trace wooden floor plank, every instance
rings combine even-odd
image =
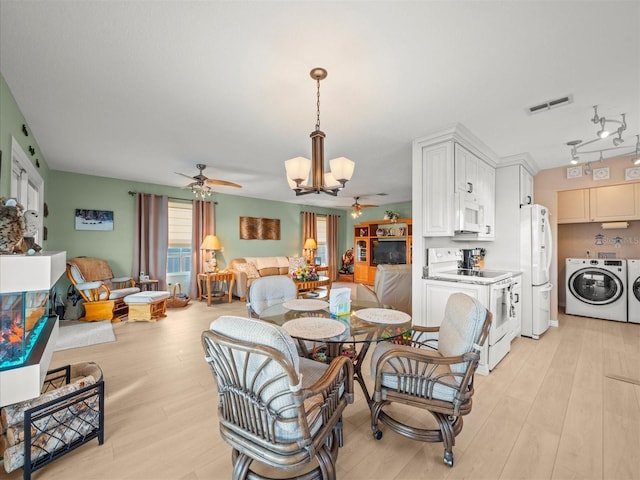
[[[455,466],[451,469],[442,463],[443,445],[414,442],[386,429],[380,442],[371,436],[369,410],[357,385],[355,403],[344,412],[345,443],[337,462],[338,479],[396,480],[480,478],[495,479],[578,479],[591,478],[611,480],[640,478],[638,447],[640,443],[640,386],[605,377],[607,373],[634,378],[640,377],[640,325],[560,315],[558,328],[552,328],[538,340],[520,338],[512,343],[512,350],[488,377],[477,376],[474,406],[454,446]],[[231,478],[231,451],[219,435],[217,416],[217,394],[213,378],[204,360],[199,336],[219,314],[246,315],[246,305],[237,302],[206,307],[206,303],[192,302],[187,308],[169,310],[167,317],[157,322],[114,323],[117,342],[55,352],[51,367],[83,361],[97,361],[104,371],[106,388],[106,437],[104,446],[91,442],[34,474],[34,480],[80,480],[161,479],[198,480]],[[22,470],[7,474],[0,468],[0,480],[21,480]],[[431,421],[428,413],[419,413],[414,417],[425,424]]]

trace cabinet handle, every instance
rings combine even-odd
[[[471,182],[467,182],[468,187],[467,191],[468,193],[472,193],[473,191],[473,184]]]
[[[532,198],[529,194],[527,197],[527,204],[532,204]]]
[[[486,234],[490,234],[491,232],[491,227],[490,225],[486,225]]]

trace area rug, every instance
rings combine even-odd
[[[59,332],[56,344],[55,351],[58,351],[88,346],[96,344],[111,342],[116,340],[112,325],[110,320],[96,322],[74,321],[67,321],[63,320],[59,322]]]

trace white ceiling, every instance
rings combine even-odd
[[[304,204],[347,207],[355,195],[365,196],[360,203],[389,204],[411,200],[411,140],[459,121],[502,158],[528,153],[539,170],[569,164],[569,140],[595,138],[592,106],[598,104],[600,115],[619,119],[620,113],[627,113],[626,153],[630,151],[640,130],[640,1],[504,1],[325,2],[229,1],[124,1],[0,0],[0,68],[51,169],[175,186],[190,182],[174,172],[196,175],[196,163],[208,164],[205,175],[245,185],[242,190],[215,186],[218,192]],[[321,83],[321,128],[326,134],[325,159],[345,156],[357,162],[354,177],[337,199],[322,194],[295,198],[285,180],[283,161],[296,156],[311,157],[310,133],[315,127],[316,87],[308,72],[317,65],[328,69],[328,78]],[[529,116],[525,108],[566,95],[573,95],[574,104]],[[385,197],[366,196],[382,192],[390,194]]]

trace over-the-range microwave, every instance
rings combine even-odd
[[[455,192],[455,220],[454,231],[457,233],[478,233],[482,231],[484,220],[484,207],[480,203],[477,197],[473,194],[466,192]]]

